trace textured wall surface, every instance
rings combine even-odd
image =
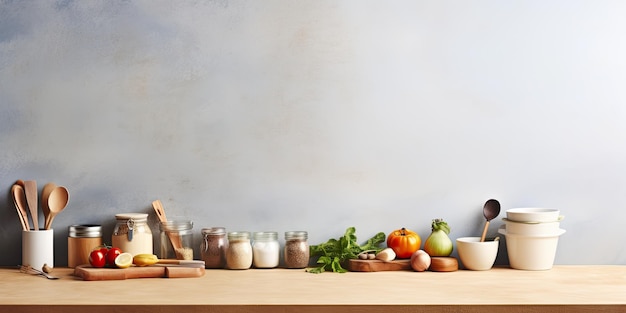
[[[223,226],[230,230],[308,230],[311,244],[341,236],[346,228],[355,225],[359,239],[407,226],[427,239],[432,218],[444,218],[452,228],[451,237],[479,236],[483,226],[482,205],[489,198],[499,199],[503,209],[532,206],[560,208],[564,217],[556,264],[626,264],[626,87],[626,4],[622,1],[323,1],[20,1],[0,0],[0,187],[6,191],[0,194],[0,266],[21,262],[21,231],[9,191],[16,179],[37,179],[40,188],[49,181],[68,187],[71,195],[69,207],[55,219],[55,263],[66,264],[67,228],[72,224],[95,223],[104,225],[105,241],[109,242],[116,212],[152,212],[150,201],[161,198],[169,215],[192,218],[198,246],[201,227]],[[491,224],[490,235],[503,223],[504,212]],[[507,263],[504,242],[497,262]]]

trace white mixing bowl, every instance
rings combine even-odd
[[[459,256],[464,267],[470,270],[479,270],[479,271],[491,269],[495,261],[497,255],[499,244],[499,240],[480,242],[480,237],[462,237],[456,239],[457,249]]]

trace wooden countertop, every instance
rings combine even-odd
[[[56,268],[53,273],[62,279],[53,280],[22,273],[17,269],[0,268],[0,311],[21,312],[41,311],[43,305],[46,313],[63,312],[111,312],[112,307],[121,308],[132,305],[132,311],[141,312],[327,312],[483,312],[487,310],[517,312],[626,312],[626,266],[607,265],[603,266],[557,266],[547,271],[525,271],[506,268],[494,268],[488,271],[424,272],[405,271],[362,273],[351,272],[343,274],[331,273],[313,274],[300,270],[276,269],[224,270],[207,270],[205,276],[198,278],[163,279],[157,278],[114,281],[83,281],[73,276],[70,268]]]

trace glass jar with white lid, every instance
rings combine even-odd
[[[148,218],[148,214],[142,213],[121,213],[115,215],[117,222],[112,235],[112,245],[119,248],[124,252],[131,253],[133,256],[139,254],[153,254],[153,238],[151,230],[147,224]]]

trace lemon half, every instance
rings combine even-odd
[[[119,268],[126,268],[130,267],[133,263],[133,255],[130,253],[122,253],[116,257],[115,260],[115,265]]]

